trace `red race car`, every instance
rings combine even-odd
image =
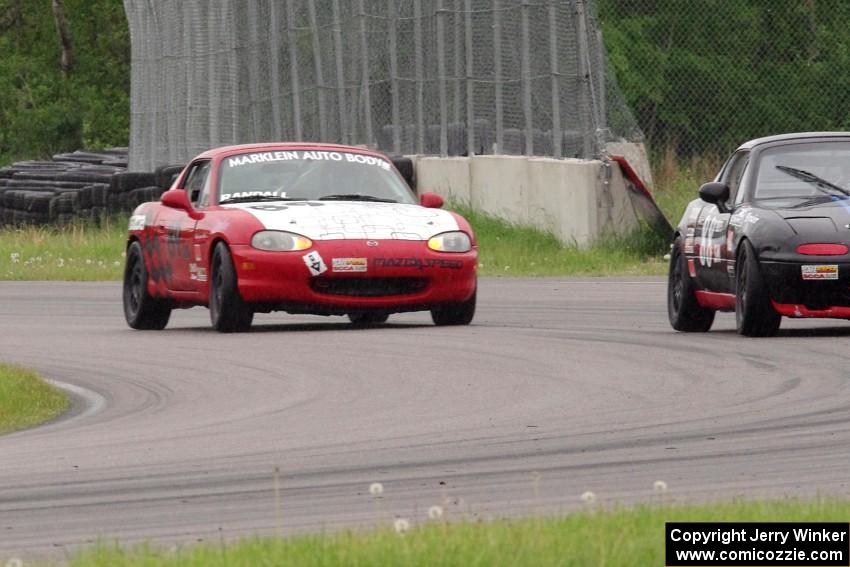
[[[255,312],[282,311],[324,315],[347,315],[354,324],[365,325],[385,322],[390,313],[429,310],[436,325],[469,325],[475,312],[477,249],[472,228],[462,216],[440,209],[443,200],[436,194],[424,193],[418,201],[388,157],[366,149],[328,144],[275,143],[232,146],[210,150],[192,160],[158,202],[145,203],[135,210],[129,221],[122,303],[128,325],[135,329],[164,329],[173,309],[203,305],[209,308],[213,328],[225,332],[249,330]]]

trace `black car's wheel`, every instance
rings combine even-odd
[[[711,328],[715,315],[714,310],[700,306],[696,298],[694,283],[688,273],[687,260],[682,251],[681,242],[677,237],[672,249],[669,268],[667,301],[668,311],[668,317],[671,325],[675,330],[685,332],[706,332]]]
[[[254,313],[250,306],[245,303],[238,291],[237,276],[228,247],[223,243],[218,243],[214,250],[212,260],[209,306],[212,327],[221,332],[237,332],[250,330],[253,319]]]
[[[755,337],[762,336],[772,336],[776,334],[780,326],[781,316],[772,306],[768,292],[760,272],[756,255],[749,241],[743,240],[739,250],[736,268],[736,319],[737,331],[742,335]]]
[[[152,297],[148,291],[148,275],[140,243],[134,242],[128,247],[123,286],[123,306],[126,321],[131,328],[139,330],[160,330],[166,327],[172,310],[166,301]]]
[[[367,326],[385,323],[388,319],[389,315],[388,313],[373,312],[360,312],[358,313],[349,313],[348,316],[352,324],[356,326]]]
[[[434,324],[439,326],[460,325],[469,325],[473,319],[475,312],[477,291],[474,291],[471,297],[467,300],[463,302],[443,305],[431,309],[431,314]]]

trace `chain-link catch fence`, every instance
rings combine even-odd
[[[640,133],[608,70],[594,0],[124,0],[132,41],[131,169],[151,169],[165,163],[183,162],[204,149],[225,144],[264,141],[314,141],[362,144],[396,154],[468,155],[479,154],[518,154],[560,157],[595,157],[608,140],[640,140]]]

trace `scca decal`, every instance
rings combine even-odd
[[[413,257],[407,258],[376,258],[374,261],[376,267],[392,267],[415,268],[422,270],[429,268],[461,269],[464,263],[460,260],[438,259],[425,259]]]

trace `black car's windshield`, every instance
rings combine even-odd
[[[755,186],[754,199],[763,200],[770,200],[781,206],[797,205],[801,202],[806,203],[846,199],[850,194],[850,141],[835,141],[831,142],[804,142],[777,146],[761,152]]]
[[[218,194],[218,204],[223,204],[255,200],[342,200],[383,202],[416,203],[415,197],[388,160],[375,156],[343,151],[288,150],[246,153],[227,157],[222,160],[220,167]]]

